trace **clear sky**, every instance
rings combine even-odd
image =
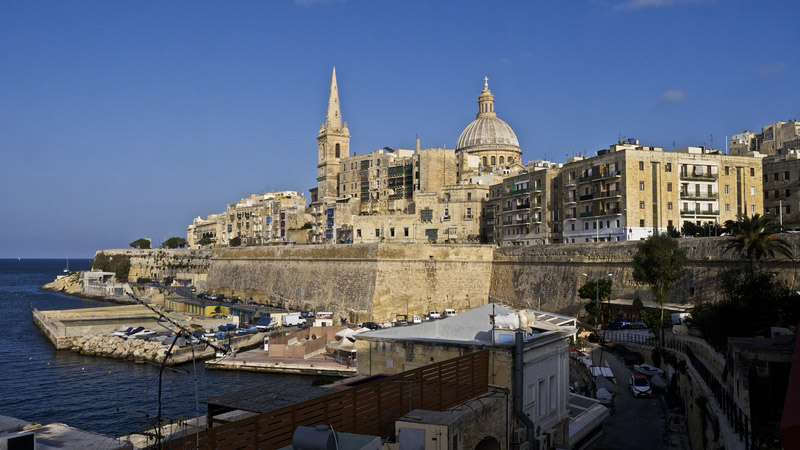
[[[525,161],[544,158],[563,163],[567,157],[609,147],[621,135],[666,148],[695,145],[725,146],[725,136],[800,117],[800,1],[790,0],[764,2],[712,0],[480,1],[277,0],[222,2],[2,1],[0,10],[0,257],[92,257],[96,249],[125,247],[139,237],[151,237],[156,244],[171,236],[183,236],[192,218],[220,212],[245,195],[275,190],[307,191],[316,184],[316,136],[325,114],[332,66],[336,65],[342,112],[352,134],[351,151],[360,154],[382,147],[413,148],[417,132],[424,147],[454,147],[462,129],[474,119],[484,76],[489,77],[498,116],[511,125],[519,139]]]

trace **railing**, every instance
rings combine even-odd
[[[394,429],[395,421],[413,409],[441,411],[488,392],[488,351],[484,350],[387,377],[287,407],[267,412],[165,442],[163,448],[172,449],[194,448],[203,449],[277,448],[291,444],[293,433],[298,426],[328,425],[337,431],[384,436],[389,436]]]
[[[606,191],[598,193],[597,196],[599,198],[616,197],[621,196],[621,190],[608,190],[610,191]]]
[[[606,215],[614,215],[621,214],[621,212],[619,208],[611,208],[609,209],[601,210],[599,214],[597,214],[601,216]]]
[[[719,215],[719,211],[705,211],[699,210],[701,211],[689,210],[683,210],[679,213],[683,216],[690,215],[704,216],[715,215]]]
[[[689,346],[685,342],[672,338],[666,338],[664,342],[663,348],[685,355],[689,364],[695,369],[714,396],[715,399],[740,441],[744,443],[747,450],[757,448],[763,440],[753,434],[751,421],[747,415],[736,403],[734,397],[723,384],[701,359],[696,356]],[[630,343],[653,347],[657,346],[659,338],[649,335],[633,334],[625,332],[613,332],[605,331],[604,336],[605,341],[610,341]]]
[[[512,186],[512,189],[510,191],[510,195],[515,195],[519,194],[526,193],[530,192],[530,188],[518,189],[514,189]]]
[[[693,180],[716,180],[719,174],[713,173],[690,173],[681,173],[680,176],[682,179]]]
[[[714,192],[715,193],[695,193],[681,192],[680,195],[681,198],[688,198],[707,199],[712,198],[710,199],[715,199],[718,197],[718,193]]]
[[[594,213],[590,211],[588,212],[582,212],[578,215],[582,218],[586,217],[590,217],[594,216]]]
[[[580,201],[591,200],[594,198],[593,194],[587,194],[585,195],[578,196]]]

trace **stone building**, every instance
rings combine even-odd
[[[791,150],[785,154],[767,157],[763,159],[763,175],[764,213],[771,216],[786,228],[794,230],[800,229],[800,179],[800,151]]]
[[[515,134],[507,124],[498,118],[494,110],[494,97],[489,90],[487,79],[478,101],[479,111],[476,120],[469,124],[461,135],[456,149],[438,148],[421,149],[419,138],[415,150],[383,148],[366,154],[349,156],[349,131],[341,116],[336,76],[334,69],[326,119],[318,135],[318,186],[311,190],[313,226],[309,234],[309,243],[362,243],[390,241],[405,242],[477,242],[481,240],[481,221],[483,204],[488,198],[488,185],[520,171],[522,167],[519,163],[521,151]]]
[[[751,152],[758,152],[768,156],[775,155],[782,155],[786,154],[791,150],[800,150],[800,122],[793,120],[786,122],[778,122],[766,126],[762,128],[762,132],[758,134],[748,131],[734,135],[730,141],[730,155],[745,155]]]
[[[546,170],[532,167],[527,175],[518,175],[492,187],[493,196],[487,214],[493,216],[493,241],[501,245],[526,245],[561,242],[567,243],[635,240],[644,239],[655,232],[665,232],[670,226],[679,229],[686,222],[719,224],[736,219],[739,214],[761,213],[763,209],[761,174],[761,158],[757,156],[729,156],[701,147],[690,147],[667,153],[659,147],[641,145],[634,139],[620,141],[590,158],[574,157],[561,167],[549,166]]]
[[[262,194],[252,194],[236,203],[227,205],[225,213],[209,215],[206,221],[198,217],[187,228],[187,243],[190,248],[209,248],[228,245],[231,239],[239,237],[243,245],[265,245],[273,243],[294,242],[287,237],[290,231],[305,228],[311,219],[310,215],[306,214],[306,198],[294,191],[282,191]],[[204,237],[209,237],[210,242],[204,245],[199,242]]]

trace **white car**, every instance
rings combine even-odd
[[[632,374],[630,380],[630,385],[631,391],[634,397],[646,397],[651,395],[652,391],[648,380],[646,376],[638,374]]]
[[[451,317],[456,315],[456,313],[454,309],[445,309],[444,312],[444,316],[447,317]]]
[[[422,323],[422,320],[420,316],[418,315],[413,315],[412,318],[412,323],[417,324]]]
[[[432,319],[441,319],[441,315],[439,312],[439,311],[434,310],[429,312],[429,318]]]

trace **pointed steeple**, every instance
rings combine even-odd
[[[335,65],[333,68],[331,85],[330,90],[330,95],[328,105],[328,109],[326,117],[326,127],[329,131],[334,130],[338,130],[342,128],[342,121],[339,100]]]

